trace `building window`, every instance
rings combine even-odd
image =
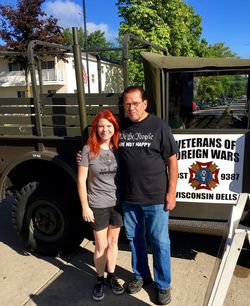
[[[20,98],[25,98],[25,91],[17,91],[17,97]]]
[[[44,69],[54,69],[55,67],[55,62],[53,61],[43,61],[41,64],[41,68]]]
[[[10,72],[15,71],[20,71],[24,70],[24,65],[22,63],[14,62],[15,63],[10,63],[8,64],[9,68],[9,70]]]
[[[56,94],[56,90],[48,90],[48,94]]]
[[[94,83],[95,81],[95,75],[93,74],[91,74],[91,82]]]

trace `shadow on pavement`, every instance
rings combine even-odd
[[[189,233],[177,232],[170,232],[171,244],[172,245],[171,250],[171,256],[173,257],[194,260],[196,256],[199,252],[202,252],[212,256],[217,257],[219,252],[220,244],[222,243],[223,237],[219,236],[206,235],[202,234]],[[250,268],[250,245],[246,239],[243,249],[242,249],[238,260],[237,265],[248,268]]]
[[[18,238],[16,233],[11,223],[11,202],[9,198],[8,201],[3,201],[0,205],[0,241],[14,250],[18,255],[25,256],[34,256],[42,260],[49,262],[60,269],[56,274],[52,275],[50,281],[42,285],[43,287],[35,294],[30,296],[30,300],[26,304],[26,306],[40,305],[41,306],[59,306],[96,305],[96,302],[92,301],[91,297],[91,293],[96,281],[96,277],[93,259],[93,252],[86,248],[80,247],[72,254],[58,258],[53,258],[44,256],[40,256],[26,252]],[[199,251],[216,257],[221,241],[220,237],[178,232],[170,232],[171,244],[171,253],[172,257],[194,260]],[[105,294],[106,296],[104,300],[98,303],[98,305],[139,305],[150,305],[132,295],[125,294],[118,296],[114,295],[108,287],[106,287]],[[133,278],[132,273],[121,265],[117,265],[116,272],[120,279],[128,281]],[[242,253],[237,263],[245,267],[249,268],[249,245]],[[130,256],[128,245],[123,229],[120,238],[119,249],[125,252],[126,256]],[[149,297],[151,302],[155,303],[155,289],[153,284],[144,288]],[[34,270],[34,274],[40,272]],[[89,244],[94,243],[90,240]],[[239,277],[248,277],[242,275]]]
[[[25,250],[21,242],[17,236],[17,233],[16,233],[11,221],[11,207],[12,205],[13,197],[9,197],[1,202],[0,205],[0,242],[7,245],[21,255],[27,256],[29,255]]]
[[[54,277],[52,281],[43,288],[35,295],[30,296],[31,300],[29,304],[32,305],[31,301],[39,306],[58,306],[97,305],[97,302],[93,301],[91,297],[91,293],[96,281],[96,277],[93,260],[93,253],[90,251],[83,248],[80,248],[77,254],[72,258],[71,262],[63,267],[58,275]],[[117,296],[113,294],[108,286],[105,287],[105,297],[103,301],[98,302],[98,305],[142,305],[148,305],[148,304],[132,296],[125,294]],[[132,275],[130,272],[118,265],[116,269],[117,275],[122,279],[131,279]]]
[[[222,237],[218,236],[212,236],[208,235],[191,233],[175,232],[170,232],[171,244],[172,245],[171,254],[172,257],[194,260],[198,252],[202,252],[208,254],[212,256],[216,256],[218,252]]]

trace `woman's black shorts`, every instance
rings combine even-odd
[[[91,207],[92,211],[93,211],[95,220],[91,225],[93,230],[98,231],[102,230],[106,228],[110,225],[117,226],[123,226],[123,223],[122,210],[119,204],[116,206],[104,208],[95,208]]]

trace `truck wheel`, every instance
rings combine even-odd
[[[16,195],[16,200],[13,206],[13,223],[26,248],[40,254],[49,255],[55,255],[61,252],[64,253],[69,252],[80,244],[83,238],[83,230],[82,225],[81,210],[75,205],[76,201],[71,200],[62,190],[58,190],[50,186],[53,184],[45,183],[32,182],[23,187]]]

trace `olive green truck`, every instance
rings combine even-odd
[[[215,234],[221,234],[232,208],[236,203],[240,193],[250,193],[250,126],[249,115],[250,83],[249,79],[250,69],[250,60],[236,59],[194,58],[166,56],[142,51],[141,56],[144,65],[145,87],[149,102],[149,111],[169,122],[179,147],[178,159],[179,165],[179,177],[177,189],[177,205],[170,218],[170,229]],[[49,95],[33,92],[33,98],[0,98],[0,195],[2,200],[9,196],[12,200],[12,220],[18,234],[27,248],[41,254],[52,255],[70,250],[80,244],[85,235],[86,227],[81,216],[81,209],[77,189],[77,171],[76,154],[81,148],[86,138],[86,133],[95,114],[104,108],[109,108],[121,118],[124,116],[120,93],[84,94],[78,85],[78,94],[55,94]],[[243,82],[245,92],[235,96],[227,92],[220,96],[208,99],[205,95],[216,82],[227,82],[231,86],[236,86]],[[246,227],[250,224],[249,204],[247,202],[241,223]],[[37,84],[33,80],[33,88]],[[198,93],[203,91],[204,95]]]

